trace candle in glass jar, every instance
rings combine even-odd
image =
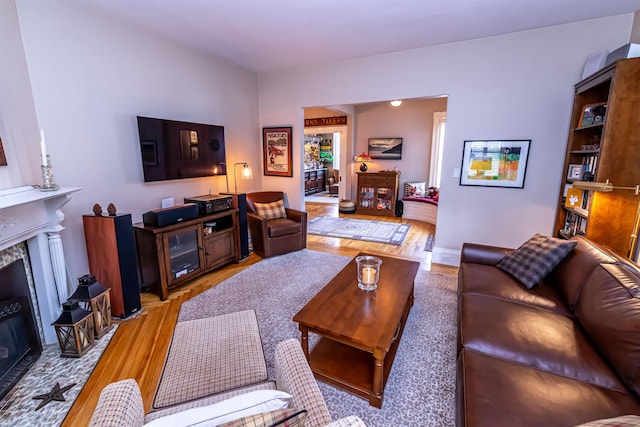
[[[375,284],[376,269],[371,267],[363,267],[362,270],[361,274],[362,278],[362,283],[366,285],[371,285]]]

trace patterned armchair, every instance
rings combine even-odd
[[[284,254],[306,248],[307,240],[307,213],[286,207],[284,193],[276,191],[252,192],[246,195],[248,215],[248,221],[254,252],[264,258]]]

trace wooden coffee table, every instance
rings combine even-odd
[[[370,405],[381,408],[385,386],[413,300],[414,281],[420,264],[416,262],[375,255],[383,260],[378,286],[375,291],[364,291],[358,288],[355,259],[340,272],[292,318],[300,325],[302,349],[316,378],[368,400]],[[310,331],[322,337],[309,354],[308,335]]]

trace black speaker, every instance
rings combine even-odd
[[[238,222],[240,246],[240,250],[239,259],[241,260],[246,258],[249,256],[248,225],[247,212],[246,193],[221,193],[232,196],[232,208],[238,209]]]
[[[125,318],[141,309],[136,248],[131,218],[131,214],[119,214],[115,215],[84,215],[83,220],[89,265],[91,274],[102,284],[111,289],[110,295],[112,316]]]
[[[145,225],[158,227],[162,227],[180,222],[197,218],[199,215],[199,210],[197,205],[193,203],[185,203],[185,204],[164,208],[154,210],[143,213],[142,218]]]

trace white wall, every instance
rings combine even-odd
[[[81,215],[90,213],[94,202],[105,208],[112,201],[121,213],[132,213],[134,222],[140,221],[143,212],[160,207],[162,197],[171,197],[181,204],[183,197],[226,191],[224,177],[216,177],[147,184],[143,183],[136,119],[137,115],[214,124],[225,126],[227,164],[244,161],[256,166],[262,160],[256,147],[260,140],[257,105],[257,78],[255,74],[204,56],[93,11],[76,2],[36,2],[17,0],[17,8],[38,122],[45,131],[56,182],[61,185],[83,187],[64,208],[66,229],[63,233],[64,248],[70,275],[73,279],[88,272]],[[258,190],[260,185],[259,176],[252,181],[238,180],[239,191]],[[229,182],[233,192],[233,175],[230,168]],[[36,154],[31,161],[40,161]]]
[[[437,231],[433,261],[456,264],[458,252],[465,241],[516,247],[536,232],[551,234],[554,220],[574,85],[580,78],[585,60],[591,53],[604,49],[612,50],[627,42],[634,15],[629,14],[488,38],[449,44],[265,74],[259,77],[261,126],[294,125],[294,147],[302,147],[300,106],[348,104],[386,100],[448,95],[446,136]],[[466,139],[532,139],[525,189],[511,189],[459,186],[451,172],[461,164],[462,143]],[[295,181],[264,177],[263,187],[281,187],[290,194],[289,200],[301,202],[300,187]],[[302,163],[300,153],[293,152],[298,159],[295,172],[298,177]],[[307,84],[324,81],[328,84]]]
[[[36,158],[39,147],[39,134],[32,97],[26,61],[17,18],[17,10],[13,1],[0,1],[0,74],[0,137],[2,141],[7,162],[7,166],[0,166],[0,190],[32,184],[40,179],[40,162]]]
[[[387,102],[360,105],[356,106],[355,123],[355,129],[356,147],[353,155],[368,151],[368,139],[374,137],[403,137],[402,159],[398,160],[373,160],[368,163],[369,171],[392,170],[395,166],[401,171],[400,184],[409,181],[428,181],[430,165],[433,125],[433,112],[447,111],[447,98],[432,98],[430,99],[418,99],[404,100],[400,106],[394,107]]]

